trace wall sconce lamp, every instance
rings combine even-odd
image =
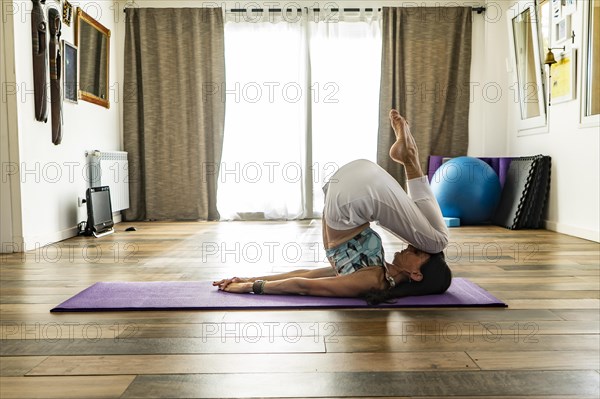
[[[553,52],[551,51],[554,49],[559,49],[565,52],[566,46],[562,46],[564,47],[554,47],[548,48],[548,52],[545,59],[544,64],[548,65],[549,75],[549,82],[548,101],[548,105],[551,106],[551,94],[552,86],[551,73],[551,69],[552,65],[557,63]]]

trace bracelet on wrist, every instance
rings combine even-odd
[[[264,286],[266,282],[265,280],[257,280],[253,283],[252,288],[252,292],[255,294],[263,294],[264,292]]]

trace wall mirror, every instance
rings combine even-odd
[[[510,21],[510,31],[513,45],[517,79],[516,96],[519,104],[521,120],[519,126],[519,131],[544,126],[546,122],[546,118],[544,87],[540,57],[538,20],[535,7],[531,5],[524,8]]]
[[[79,53],[79,96],[82,100],[94,103],[109,108],[109,98],[108,94],[109,76],[109,64],[110,30],[105,27],[93,18],[86,14],[81,8],[77,8],[75,27],[76,31],[75,38]]]
[[[588,8],[584,10],[584,40],[583,63],[582,96],[582,122],[586,123],[592,126],[598,126],[600,123],[600,0],[593,0],[583,6]]]

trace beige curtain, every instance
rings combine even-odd
[[[124,146],[129,155],[130,193],[130,207],[124,215],[127,220],[217,220],[219,216],[216,205],[217,180],[223,140],[225,105],[221,90],[225,82],[223,17],[221,8],[132,8],[126,10],[123,123],[124,131]]]
[[[393,107],[407,118],[418,146],[421,163],[425,172],[427,156],[432,154],[454,156],[465,155],[468,147],[469,87],[471,56],[471,42],[472,12],[470,7],[406,7],[392,8],[384,7],[382,18],[382,67],[380,93],[380,114],[377,162],[404,185],[405,176],[403,167],[389,158],[388,151],[396,138],[390,126],[388,114]]]

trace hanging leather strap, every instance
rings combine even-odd
[[[50,42],[49,47],[50,53],[50,84],[52,128],[52,142],[56,145],[60,144],[62,137],[62,100],[61,81],[62,59],[60,47],[61,25],[61,16],[58,10],[51,7],[48,11],[48,20],[50,35]]]
[[[35,115],[35,120],[46,122],[48,114],[48,89],[46,68],[47,64],[47,26],[42,6],[40,0],[33,0],[33,7],[31,16],[32,20],[32,38],[34,85]]]

